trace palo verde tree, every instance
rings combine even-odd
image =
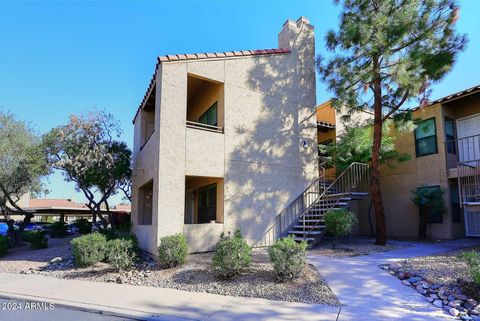
[[[336,108],[345,106],[351,109],[371,109],[374,113],[372,154],[371,163],[371,193],[375,210],[376,228],[376,244],[383,245],[387,242],[384,208],[379,180],[380,155],[383,123],[397,114],[407,102],[425,95],[429,83],[440,81],[451,69],[459,52],[463,50],[467,36],[456,33],[455,26],[459,11],[456,1],[452,0],[343,0],[339,31],[329,31],[326,37],[327,49],[334,54],[327,60],[318,57],[317,68],[322,78],[336,97],[334,104]]]
[[[121,135],[120,127],[111,114],[103,112],[92,112],[85,115],[72,115],[68,124],[52,129],[46,136],[49,148],[50,160],[54,167],[63,171],[66,180],[74,182],[77,190],[82,191],[88,201],[86,204],[93,214],[93,223],[102,228],[107,228],[108,222],[101,212],[103,205],[109,213],[108,199],[119,191],[120,186],[131,179],[131,152],[125,143],[114,139]],[[101,227],[97,222],[98,217],[100,219]]]
[[[30,221],[33,216],[33,214],[22,209],[19,203],[22,197],[29,194],[33,195],[45,192],[41,179],[45,175],[49,174],[50,170],[47,159],[47,153],[41,138],[30,124],[15,118],[13,114],[0,111],[0,211],[8,225],[8,229],[7,233],[13,244],[20,242],[24,228]],[[24,219],[19,225],[19,233],[15,236],[14,229],[14,220],[10,218],[12,214],[19,215],[23,215]]]

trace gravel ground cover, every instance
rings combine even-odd
[[[457,256],[462,252],[472,250],[480,251],[480,247],[473,247],[452,251],[436,255],[413,258],[392,264],[379,266],[401,280],[404,285],[412,287],[436,307],[442,308],[455,317],[465,320],[480,320],[480,287],[474,284],[471,279],[467,269],[467,265]]]
[[[73,238],[73,236],[67,236],[64,238],[51,238],[48,242],[48,248],[35,250],[31,249],[27,243],[19,247],[17,247],[8,251],[6,256],[0,258],[0,271],[5,272],[17,273],[21,271],[40,268],[51,261],[54,257],[66,257],[70,256],[70,242]]]
[[[337,258],[352,257],[365,255],[369,255],[382,252],[389,251],[406,247],[406,245],[388,244],[384,246],[374,245],[375,239],[371,238],[353,237],[350,240],[345,238],[340,240],[335,248],[332,248],[333,239],[324,238],[323,240],[308,252],[312,254],[333,257]]]
[[[185,265],[170,269],[161,269],[152,258],[144,257],[131,269],[119,272],[113,269],[107,263],[99,263],[92,267],[75,269],[69,248],[69,240],[65,240],[61,252],[52,249],[53,256],[44,252],[43,254],[26,251],[21,262],[16,264],[14,269],[7,261],[0,263],[0,271],[34,274],[40,274],[69,279],[77,279],[100,282],[113,282],[126,284],[169,288],[197,292],[204,292],[223,295],[262,298],[275,300],[313,304],[321,304],[338,305],[339,303],[335,295],[324,281],[316,269],[310,265],[306,267],[301,277],[291,282],[279,283],[275,279],[266,249],[256,249],[252,251],[252,264],[249,270],[242,275],[231,280],[220,280],[212,270],[211,263],[213,253],[192,254]],[[27,253],[35,257],[35,262],[29,262]],[[7,256],[4,260],[8,260]]]

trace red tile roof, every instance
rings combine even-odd
[[[28,205],[29,208],[43,208],[52,207],[73,208],[88,208],[85,204],[73,202],[72,200],[68,199],[30,199]]]
[[[159,56],[155,67],[155,71],[150,81],[149,85],[145,94],[137,110],[133,119],[132,123],[134,123],[137,116],[142,107],[146,101],[154,85],[156,73],[158,68],[159,64],[167,62],[178,61],[199,60],[203,59],[224,58],[246,56],[266,55],[279,54],[287,54],[291,52],[290,49],[276,48],[274,49],[248,50],[236,51],[232,51],[212,53],[204,53],[182,54]]]

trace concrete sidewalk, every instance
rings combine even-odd
[[[232,297],[203,293],[188,292],[179,290],[119,284],[60,279],[39,275],[0,273],[0,297],[4,297],[49,302],[62,306],[73,307],[78,309],[146,320],[178,321],[195,320],[224,321],[308,321],[331,321],[337,319],[339,308],[325,305],[315,305],[266,300],[253,298]]]
[[[314,265],[326,280],[328,284],[342,304],[338,321],[385,320],[419,321],[432,320],[452,320],[453,318],[442,310],[435,307],[426,301],[424,297],[413,289],[404,285],[396,278],[378,267],[382,263],[393,262],[411,257],[431,255],[469,246],[480,245],[480,240],[467,239],[436,243],[410,243],[410,247],[367,256],[363,256],[341,259],[313,255],[309,256],[309,262]]]

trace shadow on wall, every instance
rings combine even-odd
[[[292,201],[303,192],[312,180],[318,177],[315,101],[315,80],[313,27],[300,18],[296,23],[288,20],[279,36],[279,47],[292,49],[290,54],[255,58],[248,72],[247,87],[242,98],[243,106],[239,106],[239,101],[225,101],[230,105],[236,105],[232,112],[237,111],[242,114],[239,122],[235,122],[230,136],[235,136],[235,142],[231,148],[226,147],[227,159],[225,174],[225,199],[226,213],[230,213],[225,222],[225,230],[233,232],[233,228],[240,228],[244,236],[252,245],[260,240],[268,228],[273,224],[275,216],[279,213]],[[253,105],[245,106],[250,101]],[[251,113],[257,116],[252,118]]]

